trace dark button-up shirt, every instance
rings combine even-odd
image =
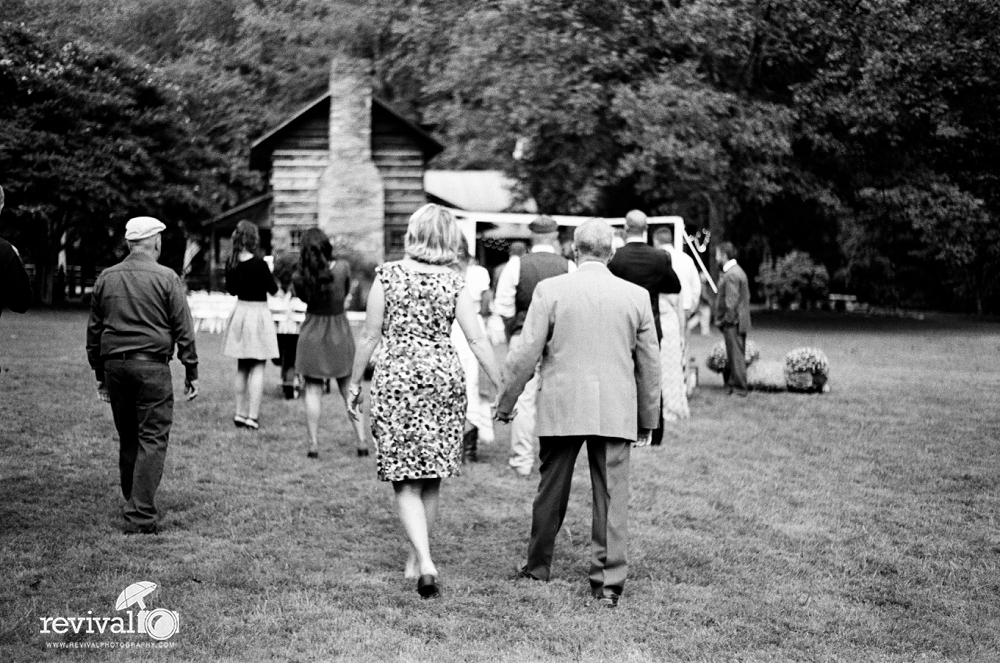
[[[136,253],[130,255],[122,262],[103,271],[94,285],[91,302],[91,312],[87,333],[87,349],[88,359],[99,381],[104,381],[103,355],[133,352],[146,352],[172,357],[176,343],[178,359],[184,364],[188,381],[197,379],[197,357],[193,324],[183,283],[173,270],[156,262],[151,256]]]

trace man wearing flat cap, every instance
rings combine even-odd
[[[548,216],[542,215],[533,220],[528,227],[531,234],[532,246],[530,254],[521,257],[511,256],[498,281],[494,306],[495,312],[504,319],[510,351],[514,352],[520,343],[520,336],[531,300],[536,286],[545,279],[575,271],[575,264],[560,255],[558,239],[558,226],[555,220]],[[535,459],[534,451],[538,446],[538,439],[535,433],[535,404],[538,387],[538,380],[536,375],[528,381],[516,403],[516,414],[511,425],[511,456],[508,463],[517,475],[525,477],[530,475]]]
[[[125,534],[154,534],[158,532],[157,513],[154,500],[162,475],[173,413],[173,389],[169,364],[176,343],[178,358],[186,367],[185,395],[189,401],[198,395],[197,360],[193,324],[183,283],[174,271],[157,263],[161,250],[161,234],[166,225],[153,217],[136,217],[127,221],[125,235],[130,253],[122,262],[103,271],[94,284],[87,335],[88,359],[97,377],[99,398],[110,403],[120,442],[119,462],[122,492],[126,502],[123,513]]]

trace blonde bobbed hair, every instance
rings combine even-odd
[[[461,233],[453,216],[449,210],[439,205],[431,203],[423,206],[411,215],[405,238],[405,255],[414,260],[430,264],[449,265],[457,260],[460,247]]]

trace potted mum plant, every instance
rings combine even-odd
[[[727,356],[726,346],[724,342],[719,342],[712,350],[706,360],[706,366],[715,373],[722,373],[725,367]],[[752,364],[760,357],[760,348],[753,340],[747,340],[745,350],[745,361],[748,368]]]
[[[790,351],[785,358],[785,374],[787,386],[790,391],[810,392],[826,392],[830,390],[828,384],[830,365],[828,359],[821,349],[810,347],[804,347]]]

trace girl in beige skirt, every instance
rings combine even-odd
[[[267,303],[267,294],[276,295],[277,285],[266,262],[257,255],[259,247],[259,235],[256,225],[244,220],[239,222],[232,236],[232,251],[226,269],[226,284],[228,292],[238,297],[237,304],[229,319],[223,342],[223,355],[237,359],[237,371],[234,381],[236,408],[234,423],[237,427],[255,430],[259,429],[259,412],[263,393],[265,365],[268,360],[279,356],[276,331]]]

